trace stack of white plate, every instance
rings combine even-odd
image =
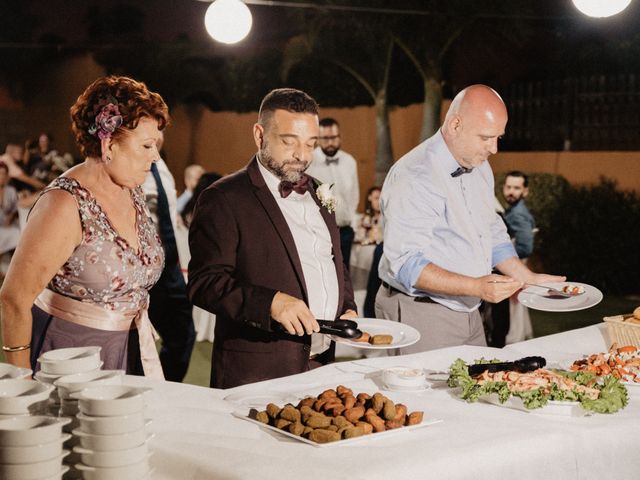
[[[4,480],[59,480],[68,469],[62,465],[62,460],[69,452],[61,447],[69,435],[62,433],[62,427],[69,420],[43,416],[31,416],[27,415],[0,420],[0,478]]]
[[[80,461],[74,467],[82,472],[84,478],[90,480],[116,480],[125,479],[133,480],[149,478],[150,473],[149,460],[150,454],[147,447],[147,443],[150,437],[146,429],[144,392],[150,389],[119,385],[104,385],[83,390],[70,395],[77,398],[80,412],[77,416],[80,426],[72,432],[79,439],[80,445],[73,448],[74,453],[80,455]]]
[[[77,398],[72,398],[72,394],[76,393],[88,388],[104,385],[118,385],[122,383],[122,378],[125,373],[123,370],[92,370],[92,371],[63,376],[55,380],[54,384],[57,388],[58,396],[60,400],[60,416],[71,418],[71,423],[65,427],[65,430],[71,432],[79,426],[79,422],[75,416],[79,411]],[[65,476],[68,478],[82,478],[81,472],[75,470],[75,464],[80,462],[80,455],[74,452],[65,459],[65,464],[70,465],[72,467],[70,472]],[[80,445],[80,439],[75,435],[66,442],[63,446],[71,450],[76,446]],[[72,476],[77,473],[76,477]]]
[[[57,379],[68,375],[98,371],[103,363],[100,358],[100,353],[101,347],[97,346],[89,346],[87,347],[78,347],[58,349],[45,352],[38,359],[40,366],[40,370],[35,375],[36,380],[44,383],[53,385]],[[60,398],[57,390],[53,390],[50,400],[49,409],[51,414],[73,417],[77,411],[77,404],[73,401],[64,405]],[[77,425],[69,425],[68,430],[69,431]]]

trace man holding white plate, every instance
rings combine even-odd
[[[381,209],[385,225],[383,255],[378,270],[383,283],[376,297],[376,316],[412,326],[421,332],[421,341],[400,351],[405,354],[458,345],[487,345],[479,308],[482,301],[497,302],[509,297],[527,283],[562,282],[566,277],[534,273],[519,260],[503,222],[494,210],[494,176],[487,157],[496,153],[498,140],[504,133],[507,120],[507,110],[500,96],[492,89],[483,85],[473,85],[464,89],[454,98],[440,130],[400,159],[389,172],[382,189]],[[504,275],[490,274],[493,267]]]

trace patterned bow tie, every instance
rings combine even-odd
[[[451,177],[455,178],[463,174],[469,173],[472,172],[473,168],[469,168],[463,167],[462,166],[458,168],[453,172],[451,173]]]
[[[339,158],[337,157],[326,157],[325,160],[326,164],[329,165],[333,163],[337,164],[339,160]]]
[[[295,183],[285,180],[281,181],[278,187],[278,190],[282,198],[287,198],[291,194],[292,190],[301,195],[308,191],[311,187],[311,179],[307,174],[303,174],[299,180]]]

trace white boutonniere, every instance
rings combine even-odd
[[[324,183],[319,185],[316,189],[316,194],[321,203],[321,205],[327,209],[329,213],[333,213],[335,211],[337,200],[332,190],[333,184]]]

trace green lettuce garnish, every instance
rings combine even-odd
[[[462,359],[458,359],[450,366],[450,375],[447,382],[449,387],[461,387],[460,397],[469,402],[474,402],[484,395],[497,394],[500,402],[504,403],[512,396],[521,398],[526,409],[534,409],[544,407],[549,400],[560,401],[578,401],[585,410],[601,413],[613,413],[625,407],[628,402],[628,394],[625,386],[617,379],[610,375],[603,377],[599,380],[593,373],[584,371],[574,372],[554,371],[558,374],[574,380],[577,384],[594,388],[600,390],[599,398],[593,400],[588,398],[586,394],[575,390],[561,390],[557,384],[551,384],[549,393],[545,393],[542,387],[522,392],[513,392],[509,390],[506,382],[486,382],[481,385],[469,375],[467,365]],[[481,359],[475,363],[496,363],[500,360],[489,360]]]

